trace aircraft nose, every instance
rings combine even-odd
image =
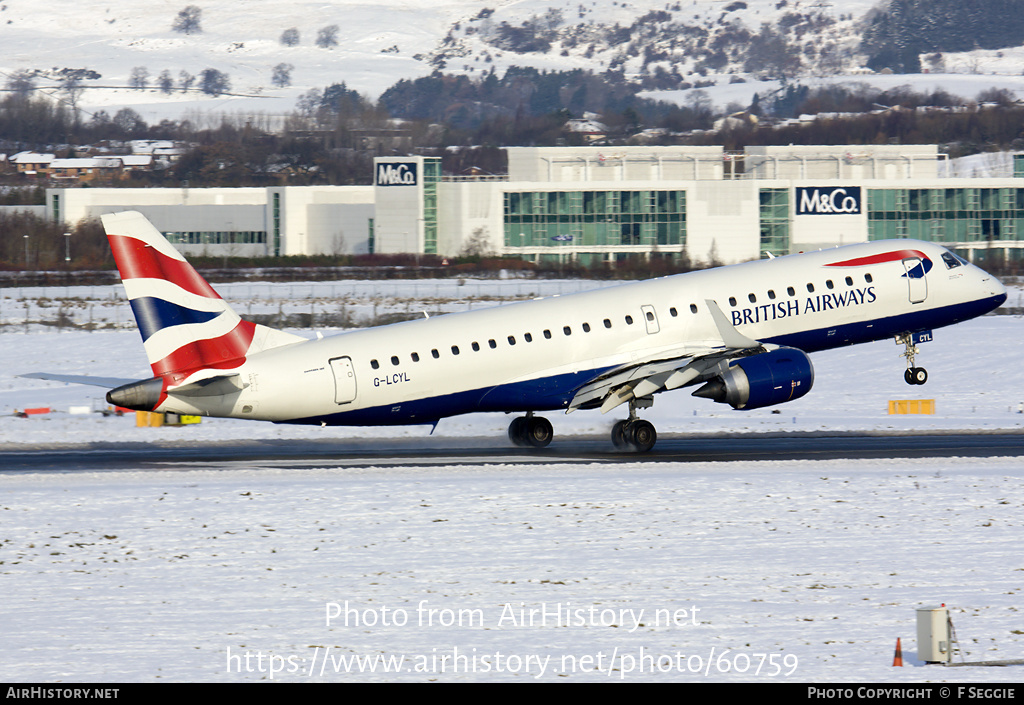
[[[1007,300],[1007,289],[999,279],[992,276],[993,295],[998,301],[1000,306]]]

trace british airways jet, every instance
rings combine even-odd
[[[603,414],[626,404],[629,416],[615,423],[610,438],[616,447],[645,453],[656,444],[656,429],[636,412],[652,405],[656,393],[697,385],[694,395],[747,411],[798,399],[810,391],[815,373],[807,353],[892,337],[905,347],[907,383],[924,384],[928,373],[914,362],[918,343],[929,338],[931,330],[980,316],[1000,306],[1007,294],[997,279],[937,244],[908,240],[879,241],[689,273],[591,291],[353,331],[313,340],[243,320],[139,212],[124,212],[101,217],[153,371],[153,378],[139,381],[40,373],[26,376],[112,387],[107,401],[129,409],[319,425],[377,425],[436,424],[441,418],[472,412],[521,412],[509,425],[508,438],[517,445],[543,448],[553,440],[552,424],[537,412],[599,409]]]

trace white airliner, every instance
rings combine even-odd
[[[937,244],[907,240],[880,241],[711,269],[580,293],[342,333],[312,340],[243,320],[140,213],[126,212],[102,216],[103,223],[155,377],[140,381],[40,373],[26,376],[112,387],[107,401],[129,409],[322,425],[436,424],[441,418],[472,412],[523,412],[509,426],[508,437],[517,445],[545,447],[553,440],[552,424],[535,412],[598,409],[604,414],[625,403],[629,416],[613,425],[614,446],[644,452],[655,445],[656,430],[635,412],[652,405],[655,393],[701,384],[692,394],[746,410],[792,401],[810,391],[814,375],[809,352],[893,337],[906,348],[908,384],[924,384],[928,374],[915,364],[916,344],[931,338],[931,330],[983,315],[1003,303],[1007,292],[997,279]]]

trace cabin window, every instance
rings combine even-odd
[[[379,368],[379,364],[377,360],[373,359],[370,364],[371,364],[371,368],[375,370]]]
[[[413,362],[419,362],[420,358],[417,352],[413,352],[412,354],[411,352],[411,358]]]
[[[532,342],[533,338],[532,339],[532,334],[528,332],[524,334],[524,338],[527,343]]]
[[[605,328],[610,329],[612,326],[611,320],[606,318],[603,322]]]
[[[488,342],[489,347],[492,349],[496,349],[497,345],[496,341],[494,339],[490,339]]]
[[[479,343],[474,341],[472,344],[472,347],[473,351],[479,351],[480,347]]]
[[[756,303],[756,295],[752,293],[751,293],[749,294],[748,295],[748,300],[752,303]]]
[[[873,280],[872,276],[870,273],[866,273],[864,278],[867,283],[871,283]]]
[[[510,346],[514,346],[516,343],[515,337],[510,335],[507,339]]]
[[[791,287],[787,287],[787,293],[789,297],[795,296],[795,291],[794,287],[790,286]]]
[[[852,277],[848,276],[846,278],[845,276],[845,281],[848,286],[853,286],[854,283]]]
[[[570,336],[571,334],[571,329],[568,325],[563,327],[563,332],[565,336]]]
[[[398,356],[392,356],[391,358],[391,362],[393,366],[398,366],[400,361],[399,360]]]
[[[768,290],[767,294],[769,299],[771,300],[775,300],[776,298],[776,293],[772,290]]]
[[[655,319],[653,312],[649,311],[646,312],[646,317],[649,322],[653,322]]]
[[[815,289],[813,283],[807,283],[806,288],[809,293],[813,293]]]
[[[431,354],[434,359],[438,359],[440,357],[439,352],[437,349],[431,349]]]
[[[544,337],[547,339],[551,339],[552,336],[550,330],[545,329],[543,332]]]
[[[625,321],[627,325],[631,325],[633,324],[633,320],[632,316],[628,315],[625,316]]]
[[[698,308],[696,304],[690,304],[689,308],[690,308],[691,313],[695,314],[698,313]]]
[[[737,301],[735,297],[729,297],[729,304],[734,307],[737,305]]]
[[[583,322],[582,327],[584,332],[590,332],[591,328],[589,324],[590,323]]]
[[[676,308],[672,306],[669,310],[670,314],[673,318],[678,316],[678,312]]]
[[[826,287],[830,290],[834,289],[834,284],[832,280],[826,280]]]
[[[460,353],[458,346],[454,345],[450,347],[453,355],[459,355]]]

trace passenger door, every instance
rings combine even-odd
[[[351,358],[347,357],[333,358],[329,361],[334,376],[335,384],[335,399],[337,404],[346,404],[355,401],[357,391],[354,370]]]
[[[919,258],[915,257],[911,257],[903,260],[909,287],[909,301],[914,304],[923,302],[927,296],[927,281],[925,277],[925,270],[923,261]]]

